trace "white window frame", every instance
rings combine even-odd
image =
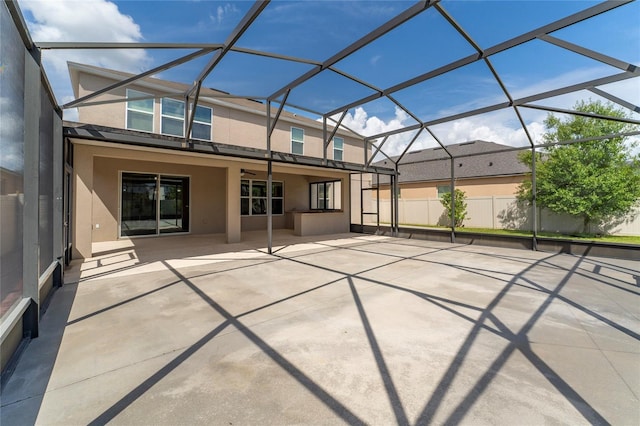
[[[204,108],[209,110],[210,122],[208,123],[201,121],[197,120],[196,116],[195,115],[195,109],[193,109],[193,103],[191,106],[192,112],[194,115],[194,124],[199,124],[209,126],[209,137],[208,139],[204,139],[193,137],[193,130],[192,128],[191,134],[191,138],[194,139],[199,140],[212,141],[213,140],[212,136],[213,124],[213,108],[211,107],[201,105],[197,105],[197,108]]]
[[[146,114],[151,116],[152,128],[151,133],[155,133],[155,107],[156,109],[155,98],[151,100],[153,100],[153,107],[152,112],[144,111],[133,108],[130,108],[130,102],[135,102],[135,100],[126,102],[125,113],[125,129],[149,133],[149,131],[132,128],[128,127],[128,122],[129,110],[134,111],[138,113]],[[138,97],[142,95],[152,97],[152,94],[133,89],[126,89],[126,99]]]
[[[342,180],[338,179],[333,180],[313,182],[309,183],[309,209],[316,211],[342,211]],[[324,195],[322,198],[324,205],[321,209],[318,202],[320,199],[318,195],[320,186],[322,186]],[[314,194],[313,187],[316,186],[315,199],[316,205],[314,208]],[[327,189],[329,184],[331,184],[331,194],[328,193]],[[330,208],[326,206],[330,201],[334,205]]]
[[[304,138],[305,134],[303,128],[295,127],[292,126],[290,132],[290,138],[291,142],[290,143],[290,152],[295,155],[304,155]],[[293,134],[294,130],[294,129],[299,130],[302,132],[302,139],[301,141],[297,140],[294,140]],[[294,143],[298,143],[302,144],[302,153],[294,153],[293,147]]]
[[[184,101],[175,99],[170,97],[162,97],[160,104],[161,108],[160,120],[161,134],[169,136],[178,137],[184,137],[184,126],[185,122],[184,111],[184,105],[185,105]],[[172,115],[168,115],[164,113],[164,100],[169,100],[175,102],[181,103],[182,107],[183,115],[181,119]],[[182,133],[179,135],[164,132],[163,120],[165,117],[169,119],[175,120],[177,121],[182,120]]]
[[[344,161],[344,138],[340,137],[334,137],[333,142],[333,156],[334,160],[339,161]],[[341,146],[340,148],[336,148],[336,140],[340,140],[341,142]],[[340,159],[336,159],[336,153],[340,151]]]
[[[147,238],[152,238],[162,236],[187,235],[192,233],[192,199],[193,193],[192,194],[193,179],[191,174],[180,174],[156,172],[129,170],[118,170],[118,202],[117,213],[118,217],[117,222],[118,239]],[[134,235],[130,236],[122,234],[122,182],[123,174],[139,174],[155,176],[157,180],[156,191],[157,206],[156,211],[156,234],[140,235]],[[187,178],[189,179],[189,201],[188,199],[189,207],[188,211],[189,213],[189,230],[184,232],[166,233],[160,233],[157,225],[160,219],[160,215],[158,186],[162,176],[172,177]]]
[[[242,214],[242,205],[240,208],[241,217],[262,217],[267,216],[267,213],[261,214],[254,214],[252,207],[254,198],[267,200],[267,196],[263,197],[254,197],[252,193],[253,182],[264,182],[266,186],[269,181],[262,179],[244,179],[244,178],[240,180],[249,182],[249,196],[243,196],[242,193],[240,194],[241,202],[242,204],[242,199],[248,199],[249,207],[249,214]],[[272,200],[282,200],[282,213],[277,214],[273,213],[272,216],[280,216],[284,215],[284,206],[285,208],[284,199],[284,192],[285,190],[284,185],[284,181],[280,181],[272,180],[272,184],[275,183],[280,183],[282,186],[282,196],[280,197],[272,196]]]

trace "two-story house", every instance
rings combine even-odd
[[[297,235],[348,232],[350,223],[350,173],[380,171],[385,167],[364,167],[365,155],[363,137],[340,128],[327,143],[322,143],[333,128],[324,129],[322,123],[294,113],[272,109],[270,122],[275,124],[270,135],[271,157],[267,148],[267,105],[263,102],[229,97],[218,91],[202,88],[196,108],[184,99],[191,86],[148,77],[97,95],[78,107],[78,123],[65,123],[64,133],[73,150],[72,193],[73,204],[72,237],[75,257],[92,257],[92,243],[125,238],[183,233],[200,234],[226,234],[226,242],[240,242],[243,232],[268,229],[268,180],[269,158],[272,165],[272,229],[293,229]],[[70,62],[69,69],[74,95],[79,99],[130,78],[131,74]],[[193,117],[191,138],[185,138],[185,132],[191,113]]]

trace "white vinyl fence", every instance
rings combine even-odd
[[[514,196],[486,196],[484,197],[466,197],[468,218],[463,223],[465,227],[476,228],[507,229],[532,230],[532,208],[520,208]],[[436,225],[447,226],[450,222],[439,199],[399,199],[399,223],[407,225]],[[558,215],[543,209],[538,214],[538,231],[543,232],[554,232],[568,234],[582,233],[582,219],[566,215]],[[636,208],[635,213],[626,218],[601,226],[591,226],[589,233],[604,233],[618,235],[640,235],[640,208]],[[384,223],[390,223],[390,200],[380,200],[380,221]]]

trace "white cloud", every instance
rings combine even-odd
[[[65,120],[77,122],[79,121],[79,116],[78,109],[76,108],[69,108],[71,109],[67,109],[63,110],[63,119]],[[74,96],[65,96],[61,99],[63,104],[70,102],[74,100]]]
[[[368,114],[363,107],[357,107],[353,114],[347,113],[343,121],[343,124],[354,131],[365,136],[369,136],[394,130],[405,127],[410,124],[410,116],[401,109],[396,107],[395,112],[395,116],[387,122],[375,116],[368,117]],[[337,120],[340,115],[332,117]]]
[[[27,19],[27,24],[33,40],[37,42],[85,42],[89,41],[104,42],[143,42],[143,36],[139,26],[132,17],[122,13],[114,3],[106,0],[66,1],[62,0],[48,1],[32,1],[26,0],[19,3],[24,12],[29,12],[33,19]],[[67,67],[67,61],[71,61],[132,72],[140,72],[150,65],[151,59],[144,50],[132,49],[112,50],[67,50],[43,51],[43,63],[48,77],[53,87],[57,99],[66,99],[72,94]]]
[[[528,142],[524,130],[519,126],[513,126],[513,112],[508,109],[494,113],[491,117],[472,117],[436,126],[432,129],[441,142],[447,145],[476,140],[484,140],[511,146],[527,146]],[[381,119],[376,116],[371,116],[361,107],[357,107],[353,113],[346,114],[343,124],[347,127],[365,136],[370,136],[402,128],[414,124],[409,115],[399,108],[395,109],[395,116],[387,121]],[[383,151],[390,156],[400,154],[415,135],[415,131],[395,135],[389,138],[383,147]],[[525,121],[530,134],[534,140],[539,140],[544,132],[544,126],[542,122],[546,113],[541,113],[536,116],[534,120]],[[412,146],[410,150],[417,150],[437,146],[435,140],[424,131]]]
[[[85,42],[89,41],[106,42],[141,42],[143,38],[140,28],[130,16],[122,14],[114,3],[106,0],[86,0],[81,2],[56,0],[57,1],[24,1],[20,3],[23,9],[30,12],[34,18],[34,22],[28,22],[28,26],[34,41],[51,42]],[[149,62],[149,58],[144,50],[107,50],[46,52],[44,58],[58,72],[66,72],[66,60],[88,63],[100,66],[116,68],[127,71],[139,71]]]
[[[237,7],[232,4],[228,3],[223,6],[219,5],[216,9],[216,13],[210,15],[211,21],[219,25],[222,25],[226,18],[230,15],[236,15],[240,13]]]
[[[470,117],[465,119],[442,124],[434,127],[433,131],[445,145],[453,144],[476,140],[482,140],[515,147],[530,145],[525,132],[521,126],[515,126],[497,117],[489,121],[480,117]],[[525,122],[530,135],[534,141],[540,141],[545,130],[544,125],[541,121]]]
[[[2,140],[2,154],[0,157],[0,167],[17,172],[23,170],[23,132],[24,122],[22,114],[15,113],[16,101],[10,96],[0,96],[0,110],[3,114],[2,121],[2,126],[0,126],[0,140]]]

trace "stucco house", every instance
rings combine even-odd
[[[447,149],[454,158],[453,170],[456,188],[464,191],[468,197],[489,196],[504,196],[515,195],[519,186],[531,169],[519,161],[518,156],[521,151],[504,150],[509,147],[492,142],[477,140],[448,146]],[[409,152],[401,160],[398,165],[399,178],[398,176],[399,198],[404,199],[417,199],[440,198],[443,193],[450,192],[451,182],[451,163],[448,156],[440,147]],[[379,192],[381,199],[390,199],[389,179],[383,175],[380,179]],[[391,160],[383,160],[374,164],[384,167],[392,166]]]
[[[69,70],[75,97],[79,99],[114,85],[119,86],[100,94],[78,107],[78,123],[65,123],[64,134],[72,152],[73,162],[69,178],[72,182],[73,215],[71,235],[74,257],[91,257],[93,243],[127,238],[181,233],[202,234],[226,234],[226,242],[240,242],[244,231],[266,230],[268,225],[268,171],[272,166],[272,229],[291,229],[298,235],[348,232],[350,224],[350,172],[390,172],[383,166],[364,167],[364,143],[361,137],[344,129],[324,129],[322,123],[290,112],[271,110],[271,123],[275,123],[270,134],[271,153],[267,148],[267,106],[263,102],[229,97],[224,93],[202,87],[195,112],[190,101],[185,103],[185,95],[192,87],[151,77],[136,80],[129,85],[117,85],[133,76],[127,73],[69,62]],[[184,138],[188,115],[194,114],[191,138]],[[334,135],[325,144],[326,135]]]

